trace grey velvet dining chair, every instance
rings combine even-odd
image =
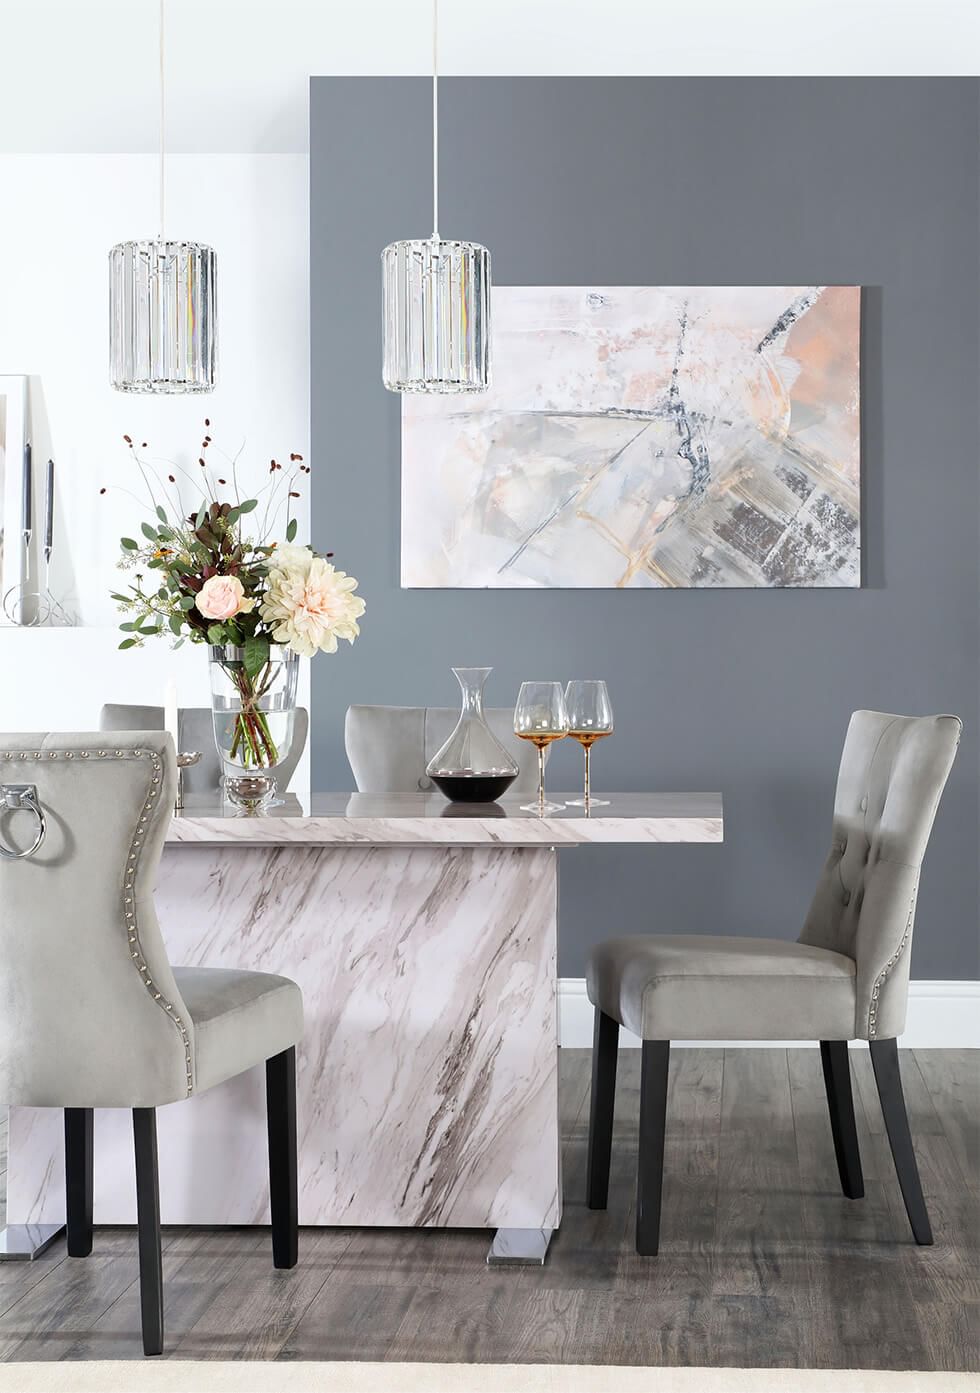
[[[595,948],[588,964],[587,991],[596,1011],[587,1171],[588,1207],[601,1210],[607,1206],[619,1028],[624,1026],[642,1038],[636,1245],[641,1256],[658,1253],[670,1040],[818,1040],[840,1181],[845,1197],[861,1198],[864,1192],[851,1085],[848,1040],[867,1040],[887,1133],[913,1234],[919,1245],[933,1242],[912,1143],[899,1070],[897,1039],[905,1027],[912,928],[921,863],[960,737],[961,722],[954,716],[906,717],[860,710],[850,720],[838,776],[830,850],[798,941],[704,934],[614,937]]]
[[[303,1029],[303,1004],[299,986],[282,976],[234,969],[171,966],[154,909],[153,892],[177,784],[172,740],[160,731],[101,734],[0,735],[0,1096],[6,1104],[64,1109],[67,1249],[71,1257],[88,1257],[93,1243],[93,1109],[122,1107],[133,1110],[143,1346],[147,1355],[163,1352],[163,1301],[156,1108],[194,1096],[264,1061],[266,1072],[273,1257],[276,1268],[291,1268],[298,1260],[295,1050]]]
[[[219,788],[222,773],[213,731],[212,710],[208,707],[180,708],[178,715],[178,738],[182,752],[200,751],[202,757],[197,764],[186,767],[182,772],[184,794],[212,794]],[[165,719],[164,708],[160,706],[110,703],[101,707],[100,730],[107,731],[163,730]],[[279,794],[286,791],[304,751],[308,737],[309,719],[306,708],[297,707],[295,711],[293,738],[289,753],[278,768],[277,782]]]
[[[354,705],[348,708],[345,725],[345,748],[358,790],[363,793],[432,791],[434,785],[425,772],[428,763],[450,736],[459,717],[459,708],[399,707],[372,705]],[[538,780],[537,751],[513,732],[513,708],[488,708],[484,714],[490,729],[518,762],[519,773],[507,793],[531,796],[536,795]]]

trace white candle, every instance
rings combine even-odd
[[[173,738],[175,752],[179,753],[177,687],[175,679],[169,678],[165,686],[164,709],[164,729]]]

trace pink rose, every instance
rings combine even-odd
[[[209,578],[204,584],[196,599],[196,607],[203,617],[216,621],[225,621],[240,613],[248,613],[254,608],[255,602],[254,598],[246,598],[242,584],[237,577],[217,575]]]

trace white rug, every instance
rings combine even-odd
[[[154,1359],[143,1362],[0,1363],[0,1393],[373,1393],[969,1393],[980,1388],[980,1374],[855,1371],[799,1371],[776,1369],[635,1368],[618,1366],[331,1363],[187,1362]]]

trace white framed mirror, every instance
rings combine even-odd
[[[29,539],[33,518],[25,515],[25,505],[32,510],[32,493],[30,478],[33,468],[28,432],[28,379],[26,375],[0,375],[0,602],[0,624],[25,623],[26,616],[21,597],[28,582],[30,555]]]

